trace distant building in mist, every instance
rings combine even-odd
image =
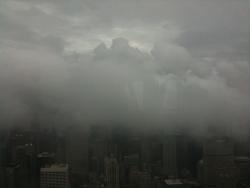
[[[39,168],[45,167],[46,165],[50,165],[54,163],[55,161],[54,162],[55,154],[53,153],[43,152],[37,155],[38,160],[38,164]]]
[[[99,175],[103,173],[105,170],[105,162],[104,160],[107,155],[107,147],[108,145],[106,141],[101,139],[99,140],[94,140],[91,145],[91,171]]]
[[[163,139],[163,174],[166,176],[172,176],[176,177],[178,173],[177,166],[177,144],[176,135],[172,134],[174,135],[170,134],[172,135],[165,135]]]
[[[2,187],[8,188],[12,188],[21,187],[20,170],[20,165],[18,164],[12,164],[14,165],[9,165],[5,167],[4,172],[4,183],[3,181],[4,186]],[[23,179],[22,181],[24,181]]]
[[[7,162],[6,157],[7,157],[6,154],[7,149],[6,146],[6,139],[5,135],[1,132],[0,133],[0,187],[4,187],[4,168],[6,164],[6,160]]]
[[[66,160],[72,172],[76,176],[78,176],[80,180],[84,179],[88,172],[88,133],[86,129],[81,127],[72,127],[72,128],[68,130],[66,138]]]
[[[15,179],[15,184],[16,184],[18,188],[31,188],[36,186],[37,184],[36,167],[36,146],[34,143],[34,137],[32,133],[32,132],[26,130],[24,131],[14,129],[9,132],[8,139],[6,144],[7,148],[7,151],[5,165],[4,169],[5,183],[5,187],[11,187],[11,179]]]
[[[199,177],[201,178],[201,182],[204,188],[205,187],[223,187],[232,188],[236,187],[237,179],[237,169],[234,162],[234,145],[231,139],[227,138],[211,138],[206,140],[205,139],[204,146],[203,157],[203,161],[200,162],[199,167]]]
[[[118,188],[120,187],[120,183],[119,179],[120,181],[119,172],[119,165],[117,159],[116,159],[112,157],[110,158],[106,158],[105,161],[105,174],[106,178],[107,188]]]
[[[144,136],[141,141],[141,153],[140,151],[141,157],[141,161],[144,165],[145,164],[151,163],[151,141],[149,137]]]
[[[140,172],[138,168],[139,167],[134,166],[130,168],[129,173],[128,184],[129,182],[129,188],[137,188],[139,186],[139,182],[138,179],[139,181]]]
[[[29,167],[24,167],[23,164],[19,163],[14,163],[16,164],[9,164],[5,166],[3,173],[4,181],[1,186],[4,188],[32,188],[37,186],[35,185],[34,184],[34,176],[30,176],[30,172],[28,168]]]
[[[250,158],[246,156],[238,156],[236,157],[235,158],[235,163],[237,167],[239,175],[239,182],[245,182],[245,180],[248,180],[248,186],[250,182]]]
[[[151,188],[151,176],[150,172],[146,171],[147,170],[142,171],[138,169],[138,168],[134,166],[134,167],[131,168],[129,174],[129,185],[128,183],[129,188]]]
[[[139,186],[137,187],[142,188],[151,188],[151,174],[149,172],[145,171],[141,171],[139,174],[139,178],[138,182],[139,180]]]
[[[90,141],[91,143],[89,147],[90,163],[90,170],[91,172],[97,174],[95,175],[100,175],[104,173],[105,171],[105,157],[107,157],[109,153],[108,152],[109,148],[110,150],[110,152],[117,150],[115,149],[115,145],[111,146],[108,142],[107,137],[108,130],[103,127],[103,126],[96,125],[92,127],[91,126],[90,135]]]
[[[68,165],[64,164],[55,164],[48,166],[40,169],[40,188],[68,188],[70,187],[69,178],[69,169]]]

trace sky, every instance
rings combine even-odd
[[[133,126],[148,127],[160,126],[167,127],[184,127],[191,131],[203,131],[212,126],[243,134],[247,131],[250,124],[250,61],[250,1],[246,0],[135,0],[0,0],[0,126],[4,128],[29,124],[34,119],[44,126],[64,126],[76,124],[84,125],[96,123],[117,122]]]

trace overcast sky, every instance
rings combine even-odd
[[[194,125],[198,128],[213,124],[225,124],[229,127],[237,129],[249,126],[250,100],[250,52],[250,0],[244,0],[69,0],[0,0],[0,111],[1,127],[11,126],[21,122],[26,123],[35,116],[43,122],[49,124],[68,123],[74,121],[80,123],[87,122],[112,120],[126,122],[146,122],[150,124],[166,124],[166,117],[171,116]]]

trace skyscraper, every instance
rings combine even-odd
[[[234,188],[236,185],[237,178],[236,173],[236,167],[234,161],[234,146],[232,140],[228,138],[221,137],[219,138],[210,138],[206,140],[205,139],[204,147],[203,168],[203,181],[204,187],[209,187],[213,186],[222,187]]]
[[[75,127],[71,129],[68,132],[66,140],[66,160],[72,170],[72,173],[77,175],[78,176],[82,179],[84,178],[88,171],[88,136],[87,132],[85,128],[79,127]]]
[[[167,176],[177,176],[177,151],[176,147],[177,147],[176,139],[176,135],[172,134],[171,134],[164,136],[163,143],[163,174]]]
[[[70,187],[69,180],[69,170],[68,165],[64,164],[54,164],[40,169],[40,187],[43,188],[68,188]]]
[[[149,172],[145,171],[141,171],[140,173],[139,180],[139,188],[151,188],[151,176]]]
[[[119,188],[120,183],[119,182],[119,165],[117,159],[116,159],[112,157],[110,158],[106,158],[105,161],[105,172],[106,178],[107,188]]]
[[[5,165],[6,161],[6,140],[3,133],[1,131],[0,133],[0,187],[4,187],[4,167],[6,164]]]

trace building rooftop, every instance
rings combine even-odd
[[[41,169],[40,171],[43,172],[64,172],[68,170],[68,164],[53,164],[42,168]]]
[[[181,180],[179,179],[167,179],[163,181],[168,185],[182,185],[183,184]]]
[[[46,157],[53,157],[56,155],[54,153],[44,152],[39,154],[38,155],[39,158]]]
[[[250,162],[250,158],[247,156],[237,156],[236,158],[235,156],[235,161],[238,162]]]

